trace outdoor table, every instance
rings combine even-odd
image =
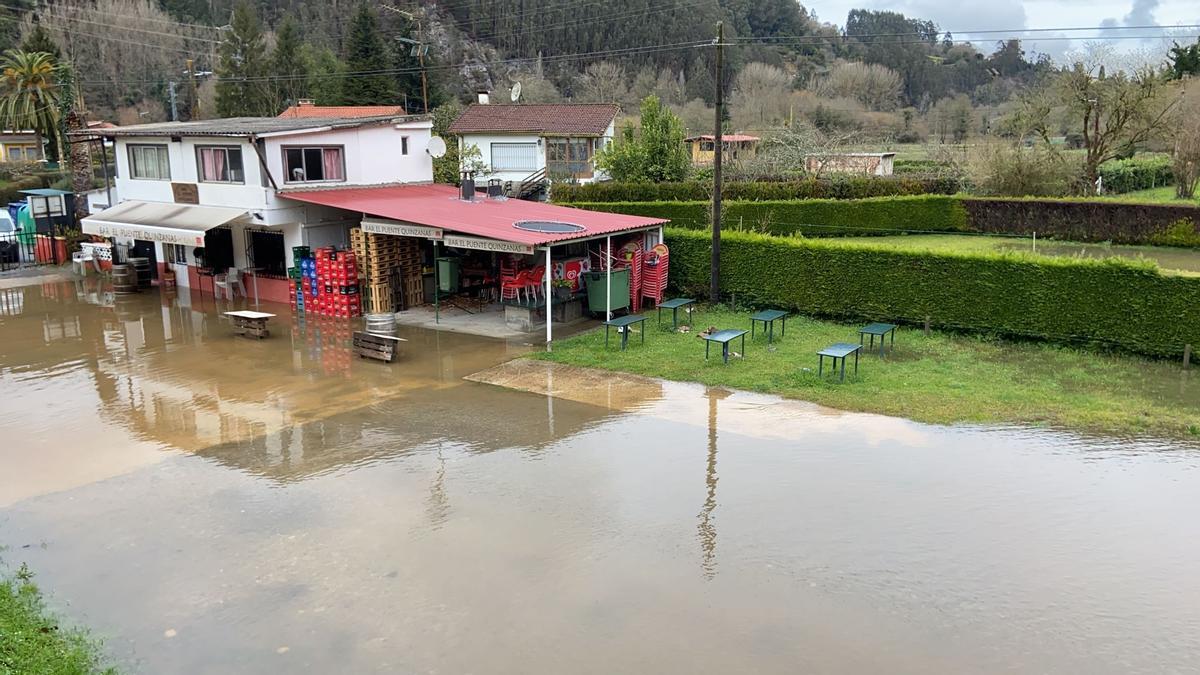
[[[223,312],[223,314],[233,319],[235,332],[246,337],[254,337],[259,339],[269,336],[269,331],[266,326],[268,320],[276,316],[275,314],[246,310]]]
[[[688,298],[673,298],[657,305],[658,315],[658,322],[661,326],[661,313],[662,309],[669,309],[672,311],[673,331],[678,329],[677,313],[679,309],[686,307],[694,303],[694,299]]]
[[[725,329],[707,335],[701,334],[701,336],[705,341],[705,359],[709,359],[709,352],[710,344],[714,342],[721,344],[722,348],[723,361],[727,364],[729,356],[729,343],[734,339],[742,337],[742,352],[744,355],[745,349],[745,341],[744,336],[749,332],[741,329]]]
[[[605,330],[605,344],[607,349],[609,342],[609,327],[617,327],[622,337],[621,344],[621,348],[623,352],[626,348],[629,334],[632,325],[642,323],[647,319],[643,315],[628,315],[613,319],[604,322]],[[645,329],[642,325],[641,334],[641,341],[644,345],[645,333]]]
[[[873,349],[874,340],[877,335],[880,340],[880,355],[884,355],[884,347],[885,337],[889,332],[891,335],[891,344],[894,348],[895,331],[897,326],[893,324],[875,322],[859,329],[860,345],[862,345],[864,336],[867,335],[871,336],[870,341],[870,348]]]
[[[841,361],[841,374],[840,381],[844,381],[846,357],[851,354],[855,354],[855,374],[857,376],[859,353],[863,345],[850,343],[837,343],[817,352],[819,359],[819,364],[818,377],[822,376],[823,372],[823,359],[830,356],[833,360],[833,368],[836,373],[839,358]]]
[[[754,330],[757,324],[761,322],[768,333],[768,343],[770,344],[773,340],[773,325],[776,320],[781,320],[781,336],[786,333],[786,323],[787,313],[780,310],[764,310],[751,315],[751,332],[752,340],[754,337]]]

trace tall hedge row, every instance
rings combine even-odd
[[[975,332],[1109,346],[1153,356],[1178,357],[1187,343],[1200,347],[1200,277],[1164,276],[1151,265],[1131,261],[1043,258],[1014,254],[957,254],[858,246],[848,242],[772,237],[736,231],[723,237],[721,265],[723,293],[735,293],[739,301],[837,318],[920,323],[928,315],[935,326]],[[669,227],[666,239],[671,248],[672,282],[683,294],[704,293],[708,287],[711,240],[705,232]]]
[[[1100,165],[1099,172],[1104,192],[1118,194],[1160,187],[1174,184],[1173,170],[1171,157],[1167,155],[1150,155],[1106,162]]]
[[[955,194],[961,187],[960,181],[953,177],[943,176],[838,176],[827,178],[811,178],[780,181],[732,181],[724,184],[723,197],[731,201],[815,199],[857,199],[873,197],[922,195],[927,194]],[[597,202],[679,201],[703,201],[711,198],[710,183],[688,180],[684,182],[649,183],[603,182],[579,185],[557,184],[552,187],[552,200],[558,203]]]
[[[966,230],[966,213],[955,197],[938,195],[848,200],[821,199],[774,201],[732,201],[724,203],[722,223],[725,228],[780,235],[829,236],[894,234],[898,231],[924,231],[937,232]],[[624,202],[578,203],[571,205],[580,208],[670,219],[674,225],[689,228],[708,228],[711,221],[709,202],[692,201],[688,202]]]
[[[1110,242],[1120,244],[1147,244],[1200,245],[1200,208],[1189,206],[1146,204],[1126,202],[1074,199],[986,198],[960,198],[971,230],[985,233],[1031,235],[1034,231],[1041,237],[1083,242]],[[1189,228],[1197,241],[1189,244],[1186,236],[1180,241],[1171,241],[1170,237],[1185,234]]]
[[[782,235],[801,233],[806,236],[883,235],[899,232],[963,231],[1028,236],[1036,232],[1039,237],[1072,241],[1200,247],[1200,207],[1075,199],[983,198],[956,196],[926,195],[921,196],[844,200],[725,201],[723,227]],[[708,201],[667,201],[663,202],[580,202],[571,206],[602,211],[667,218],[680,227],[707,228],[711,219]]]

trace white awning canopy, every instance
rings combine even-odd
[[[192,246],[204,246],[204,232],[245,216],[248,212],[234,208],[203,206],[157,202],[147,202],[130,200],[82,219],[82,233],[107,237],[120,237]]]

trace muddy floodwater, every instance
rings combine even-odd
[[[0,555],[7,564],[29,563],[57,610],[90,627],[125,673],[1185,673],[1200,665],[1200,449],[1182,444],[1082,437],[1062,432],[1014,428],[941,427],[690,385],[618,377],[602,381],[546,365],[516,374],[529,392],[462,379],[527,352],[524,344],[412,329],[398,364],[362,362],[349,353],[350,326],[335,320],[296,322],[280,307],[271,338],[260,342],[235,337],[209,298],[146,294],[116,300],[92,282],[49,281],[0,289]]]

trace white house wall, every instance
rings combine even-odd
[[[473,145],[479,148],[481,161],[488,166],[490,172],[484,175],[477,176],[477,183],[486,184],[486,179],[491,178],[519,183],[530,175],[545,168],[546,164],[546,152],[544,138],[536,134],[463,134],[460,140],[460,151]],[[491,165],[491,147],[493,143],[537,143],[537,148],[535,168],[527,171],[495,171]],[[615,130],[614,124],[610,124],[597,144],[602,148],[611,143]],[[600,169],[595,169],[593,178],[580,180],[581,183],[585,183],[608,179],[608,175]]]

